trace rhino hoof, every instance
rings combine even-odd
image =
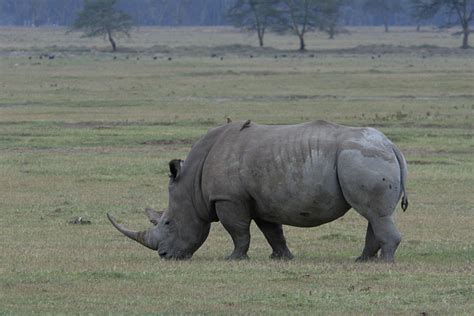
[[[277,260],[290,260],[294,259],[294,256],[290,253],[275,253],[275,252],[270,255],[270,259]]]
[[[362,255],[358,257],[355,261],[356,262],[371,262],[378,261],[378,259],[379,259],[377,255],[373,256],[362,256]]]
[[[247,254],[231,254],[230,256],[226,257],[226,260],[231,261],[248,260],[249,258]]]

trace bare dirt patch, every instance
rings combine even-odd
[[[432,161],[414,160],[409,160],[406,162],[410,165],[456,165],[456,163],[447,161]]]
[[[115,127],[130,126],[167,126],[175,124],[169,121],[158,122],[136,121],[130,121],[126,120],[124,121],[92,121],[70,122],[64,122],[58,123],[61,128],[72,129],[110,129]]]
[[[474,56],[474,49],[462,49],[455,47],[442,47],[434,45],[409,45],[411,46],[381,44],[359,45],[354,47],[344,48],[311,49],[301,52],[297,50],[281,49],[270,47],[259,47],[248,45],[234,44],[210,47],[193,45],[187,46],[172,47],[164,45],[155,45],[150,47],[140,48],[120,47],[115,55],[120,54],[124,54],[128,57],[138,55],[152,56],[157,60],[171,61],[170,57],[200,57],[219,58],[229,56],[236,56],[242,58],[269,57],[278,59],[291,58],[300,58],[304,57],[311,58],[328,55],[372,55],[373,58],[380,58],[386,55],[395,54],[416,55],[422,58],[428,58],[436,56]],[[91,52],[103,53],[105,57],[110,55],[110,49],[107,47],[98,48],[98,47],[91,48],[83,46],[59,46],[55,45],[39,48],[35,46],[24,48],[20,51],[12,48],[6,48],[0,49],[0,56],[28,56],[32,54],[43,54],[58,56],[62,58],[75,55],[91,54]]]
[[[139,143],[142,145],[160,146],[179,145],[191,145],[197,140],[193,139],[175,139],[173,140],[149,140]]]

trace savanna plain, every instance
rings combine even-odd
[[[330,41],[323,34],[307,34],[308,53],[296,53],[297,41],[291,36],[267,36],[268,48],[257,49],[254,38],[229,28],[142,28],[132,34],[132,39],[119,39],[119,53],[111,54],[106,42],[81,38],[58,28],[2,28],[0,38],[0,314],[68,313],[81,314],[207,313],[280,314],[474,314],[474,148],[473,137],[474,109],[474,49],[459,50],[460,41],[444,31],[397,28],[386,34],[377,28],[357,28]],[[364,245],[366,221],[353,210],[337,221],[312,229],[283,227],[295,260],[285,262],[269,260],[270,248],[254,224],[248,261],[229,262],[224,259],[232,249],[231,239],[219,223],[215,223],[207,240],[190,261],[164,261],[155,253],[125,238],[111,226],[105,215],[108,210],[129,227],[141,230],[149,225],[143,211],[146,206],[161,210],[167,207],[168,160],[185,157],[193,142],[213,127],[225,123],[228,116],[234,121],[250,120],[264,124],[293,124],[322,118],[339,124],[377,127],[399,146],[409,163],[408,190],[410,206],[404,214],[398,206],[395,218],[403,237],[395,264],[354,262]]]

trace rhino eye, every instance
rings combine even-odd
[[[170,221],[168,220],[167,221],[166,220],[164,224],[166,225],[169,225],[170,223]]]

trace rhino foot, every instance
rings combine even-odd
[[[362,255],[360,256],[354,261],[359,262],[371,262],[378,261],[379,259],[379,257],[377,255],[373,256],[366,256]]]
[[[288,251],[286,252],[280,253],[274,252],[270,255],[270,259],[277,260],[291,260],[295,257],[291,254],[292,253]]]
[[[232,253],[230,256],[226,257],[226,260],[233,261],[246,260],[250,259],[249,258],[247,254],[240,254]]]

